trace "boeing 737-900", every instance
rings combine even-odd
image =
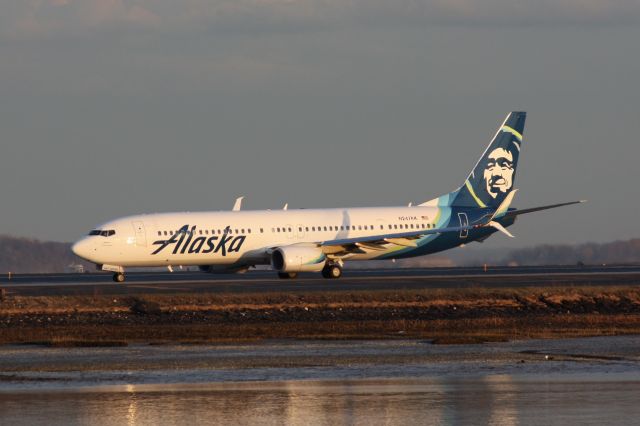
[[[462,185],[452,192],[415,206],[369,208],[292,209],[251,211],[241,211],[239,201],[233,211],[218,212],[143,214],[112,220],[97,227],[72,246],[75,254],[97,265],[97,269],[113,272],[114,281],[123,283],[125,268],[130,267],[186,266],[197,265],[204,272],[243,272],[257,265],[271,265],[281,278],[294,278],[300,272],[321,272],[325,278],[340,278],[345,260],[398,259],[435,253],[475,241],[483,241],[497,231],[512,236],[506,228],[513,224],[518,215],[582,202],[576,201],[519,210],[509,207],[517,190],[513,188],[518,161],[522,145],[526,112],[511,112],[500,126],[491,142]]]

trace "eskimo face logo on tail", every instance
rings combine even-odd
[[[501,194],[506,194],[513,187],[514,163],[513,153],[503,148],[499,147],[494,150],[488,155],[485,169],[483,175],[485,182],[486,192],[494,199]]]
[[[157,255],[168,247],[173,247],[172,254],[185,254],[200,253],[204,254],[211,253],[220,253],[220,255],[225,256],[229,253],[235,252],[239,252],[246,238],[244,235],[229,235],[227,226],[223,235],[217,236],[201,236],[195,237],[196,226],[194,225],[189,230],[189,225],[184,225],[167,240],[157,240],[152,243],[159,246],[151,255]]]

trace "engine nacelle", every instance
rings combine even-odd
[[[273,268],[280,272],[318,272],[322,270],[326,262],[326,256],[320,248],[309,246],[285,246],[275,249],[272,254],[271,261]]]

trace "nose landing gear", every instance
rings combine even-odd
[[[113,281],[118,283],[122,283],[125,281],[125,277],[124,273],[118,272],[117,272],[113,274]]]

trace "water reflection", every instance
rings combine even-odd
[[[60,425],[64,424],[119,425],[227,424],[294,425],[385,425],[408,424],[436,425],[463,424],[519,425],[528,424],[562,424],[570,418],[572,423],[589,424],[623,424],[640,416],[640,409],[635,398],[640,392],[640,382],[619,380],[612,381],[589,378],[567,381],[547,379],[543,380],[497,375],[472,379],[313,381],[186,385],[131,385],[81,391],[24,392],[0,395],[0,424]]]

